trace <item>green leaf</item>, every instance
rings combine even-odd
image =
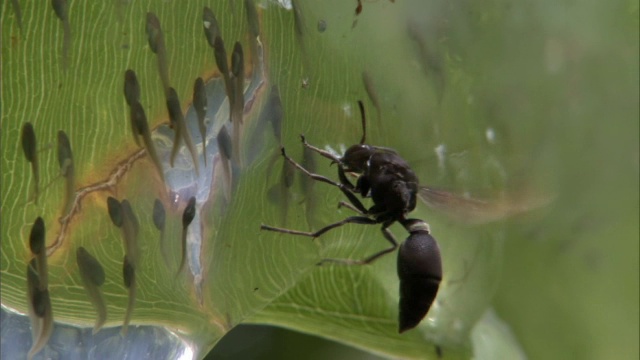
[[[283,104],[282,143],[293,158],[302,161],[301,132],[314,145],[338,150],[360,140],[361,128],[355,100],[364,99],[368,118],[367,142],[397,149],[412,165],[423,183],[481,197],[510,200],[522,196],[521,203],[544,203],[558,193],[562,195],[552,209],[523,219],[525,229],[552,228],[550,239],[576,236],[562,228],[564,216],[575,208],[595,209],[602,197],[578,203],[584,193],[596,194],[603,185],[620,190],[614,200],[637,199],[637,189],[625,197],[629,184],[637,185],[637,105],[637,68],[628,82],[616,81],[627,78],[629,64],[637,64],[637,36],[601,36],[582,21],[563,31],[564,11],[546,3],[537,11],[506,1],[467,3],[403,1],[363,2],[363,13],[355,15],[355,2],[337,1],[295,2],[297,12],[270,2],[259,3],[260,41],[265,58],[256,58],[242,2],[109,1],[105,2],[69,1],[68,13],[71,35],[66,67],[63,62],[63,25],[48,3],[21,2],[21,27],[8,1],[2,4],[2,227],[1,298],[4,308],[27,313],[25,267],[32,256],[27,243],[31,224],[38,215],[46,220],[50,291],[55,322],[90,328],[97,315],[84,289],[75,260],[76,249],[82,245],[102,263],[106,277],[103,289],[108,312],[106,327],[122,326],[129,294],[122,281],[123,233],[109,218],[106,198],[129,199],[140,223],[137,297],[131,323],[168,328],[194,347],[200,358],[234,326],[243,322],[277,325],[335,340],[393,358],[437,358],[439,350],[448,358],[524,356],[515,337],[490,308],[502,269],[503,246],[531,236],[513,230],[520,222],[464,226],[422,207],[411,215],[428,221],[442,251],[445,274],[436,302],[421,326],[400,336],[397,332],[398,283],[395,254],[367,266],[315,266],[323,258],[361,259],[388,246],[377,226],[348,225],[315,239],[259,231],[261,223],[308,231],[352,215],[349,209],[334,210],[343,197],[337,189],[318,183],[309,193],[297,172],[293,187],[283,186],[278,140],[260,120],[269,115],[266,104],[272,84],[278,86]],[[185,110],[192,101],[193,80],[203,76],[213,99],[223,102],[222,82],[202,28],[202,7],[210,6],[218,19],[229,57],[235,41],[243,43],[246,76],[264,80],[247,105],[241,142],[244,164],[233,172],[238,180],[227,201],[219,166],[212,181],[194,184],[187,150],[169,172],[168,155],[172,140],[156,55],[149,49],[145,27],[146,12],[153,11],[160,19],[167,47],[169,78]],[[130,139],[129,111],[123,95],[124,71],[134,68],[141,86],[141,101],[163,158],[166,178],[187,176],[181,187],[167,191],[148,155]],[[510,303],[504,289],[499,292],[499,304],[529,346],[541,346],[528,332],[521,305],[529,309],[549,282],[539,277],[531,295]],[[55,148],[57,130],[67,132],[73,151],[75,179],[71,216],[66,217],[65,178],[61,178]],[[198,209],[189,243],[189,270],[175,276],[181,254],[182,212],[188,197],[204,189],[211,190]],[[22,151],[19,133],[25,121],[33,124],[38,142],[41,195],[33,202],[34,177]],[[575,186],[594,158],[607,165],[631,157],[626,166],[609,165],[607,173],[625,173],[622,184],[596,177],[584,187]],[[621,34],[637,28],[637,6],[625,5],[621,14],[589,8],[578,19],[623,18]],[[155,198],[162,200],[167,212],[165,258],[152,217]],[[217,129],[228,120],[228,108],[211,106],[218,118],[210,124],[209,142],[215,141]],[[626,120],[613,130],[594,120],[610,114],[600,103],[613,103],[613,118]],[[336,169],[318,157],[316,172],[337,179]],[[521,264],[543,263],[556,247],[549,246]],[[623,283],[637,287],[637,255],[623,269],[636,275]],[[515,289],[527,268],[506,276]],[[618,54],[618,66],[600,67],[609,54]],[[609,199],[604,211],[612,218],[618,203]],[[400,242],[407,236],[403,227],[390,228]],[[567,321],[566,334],[579,327],[582,321]],[[600,134],[615,147],[602,140],[593,149],[589,142]],[[637,215],[637,202],[621,209]],[[566,305],[587,295],[576,291]],[[613,248],[637,254],[637,246]],[[190,129],[199,152],[199,133]],[[510,264],[519,253],[510,246]],[[368,96],[366,86],[373,88],[377,96]],[[200,163],[200,173],[213,169]],[[365,71],[372,83],[362,84]],[[580,89],[599,89],[585,95]],[[604,272],[613,279],[618,271]]]

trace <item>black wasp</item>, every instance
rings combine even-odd
[[[282,147],[282,154],[287,161],[311,178],[338,187],[348,199],[349,203],[343,202],[339,205],[348,207],[362,215],[350,216],[343,220],[326,226],[315,232],[305,232],[262,225],[260,229],[315,238],[330,230],[349,223],[374,225],[382,224],[381,230],[386,240],[391,243],[391,247],[376,253],[362,260],[336,259],[324,259],[320,264],[330,262],[351,265],[362,265],[371,263],[384,255],[393,252],[398,246],[398,242],[388,228],[395,222],[399,222],[410,234],[401,245],[398,253],[397,270],[400,281],[399,332],[401,333],[417,326],[427,313],[436,296],[442,277],[442,268],[439,247],[430,232],[429,226],[425,221],[407,217],[416,206],[416,199],[421,191],[418,178],[407,162],[393,149],[365,144],[366,136],[366,122],[363,104],[359,101],[362,123],[363,133],[360,143],[349,147],[343,156],[339,157],[331,153],[308,144],[302,135],[303,145],[338,164],[339,183],[326,177],[310,172],[288,156]],[[374,205],[367,209],[358,198],[356,193],[363,197],[371,197]],[[348,172],[358,176],[355,186],[347,177]]]

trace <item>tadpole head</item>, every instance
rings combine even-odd
[[[135,102],[140,100],[140,86],[138,82],[137,77],[135,73],[132,69],[127,69],[125,72],[124,93],[126,102],[130,106]]]
[[[156,15],[152,12],[148,12],[146,16],[146,29],[149,46],[154,53],[157,53],[161,46],[160,42],[162,41],[161,37],[162,33],[160,22]]]
[[[33,308],[35,313],[38,317],[43,318],[47,313],[47,311],[50,307],[50,298],[48,289],[40,290],[41,289],[36,289],[33,294],[32,299],[31,298]]]
[[[39,254],[44,251],[45,245],[45,225],[42,217],[37,217],[31,229],[30,237],[29,238],[29,242],[30,248],[33,254]]]
[[[29,162],[33,162],[36,156],[36,139],[35,132],[33,126],[30,122],[25,122],[22,128],[21,135],[21,140],[23,151],[26,157]]]
[[[122,209],[121,203],[116,199],[110,196],[107,199],[108,212],[111,220],[117,227],[122,227],[123,220]]]
[[[166,216],[166,214],[164,206],[160,200],[155,198],[153,212],[153,216],[152,216],[154,224],[158,230],[163,231],[165,226]]]
[[[213,48],[215,39],[220,33],[218,26],[217,20],[212,10],[208,7],[204,7],[203,12],[203,25],[204,31],[207,41],[212,48]]]
[[[195,204],[196,206],[196,200],[195,196],[192,196],[189,200],[184,210],[182,219],[183,227],[184,228],[188,227],[195,217],[196,209]]]
[[[123,281],[126,288],[130,288],[131,285],[135,277],[135,269],[133,265],[129,260],[127,256],[125,254],[123,261]]]
[[[57,136],[57,152],[59,164],[64,176],[66,176],[66,170],[69,166],[73,164],[73,157],[70,143],[69,139],[67,135],[63,130],[59,130]]]
[[[87,277],[92,284],[96,286],[102,286],[105,281],[105,273],[103,268],[97,259],[88,252],[84,247],[80,246],[76,252],[76,261],[79,268],[82,274]]]

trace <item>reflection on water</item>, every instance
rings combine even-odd
[[[130,326],[126,337],[120,336],[120,327],[104,328],[93,336],[91,327],[82,328],[56,323],[53,334],[47,345],[34,359],[61,359],[70,360],[101,359],[193,359],[194,351],[188,343],[173,333],[161,327],[145,326]],[[0,311],[0,336],[2,340],[2,346],[1,359],[25,359],[31,345],[31,338],[30,323],[28,317],[11,311],[3,305]]]

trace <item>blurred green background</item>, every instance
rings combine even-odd
[[[320,256],[358,257],[382,246],[378,230],[354,228],[340,232],[317,247],[252,232],[259,222],[278,223],[282,206],[264,201],[266,159],[249,169],[240,191],[242,200],[223,221],[218,235],[238,251],[225,254],[223,243],[213,246],[212,264],[224,264],[241,258],[251,249],[274,255],[274,260],[256,264],[281,276],[262,299],[255,300],[239,289],[210,295],[234,299],[238,304],[217,305],[205,311],[209,319],[221,320],[225,311],[235,316],[231,323],[271,324],[342,341],[369,351],[399,357],[414,356],[424,341],[451,345],[454,355],[492,358],[521,351],[530,359],[639,359],[639,172],[639,10],[638,1],[402,1],[364,1],[361,15],[355,15],[356,1],[297,1],[299,31],[293,11],[270,1],[258,2],[270,83],[279,83],[285,107],[283,142],[298,157],[297,135],[303,131],[318,146],[352,144],[359,139],[358,117],[343,110],[357,99],[365,99],[371,125],[370,142],[395,148],[409,160],[425,183],[464,194],[525,203],[549,202],[528,213],[487,225],[468,226],[421,207],[416,215],[429,221],[440,243],[448,272],[441,309],[453,308],[463,330],[454,331],[455,321],[424,325],[418,334],[392,339],[396,289],[394,255],[369,270],[316,270],[312,264]],[[108,130],[122,155],[131,151],[130,134],[118,131],[126,114],[121,93],[121,73],[129,66],[139,70],[150,118],[162,123],[164,111],[155,60],[146,46],[143,19],[132,16],[154,9],[160,16],[171,46],[172,80],[185,103],[194,77],[213,72],[214,64],[199,21],[203,4],[215,7],[227,36],[246,42],[246,26],[242,2],[180,4],[156,1],[130,3],[120,0],[93,6],[69,1],[73,36],[68,74],[60,70],[61,26],[48,4],[22,1],[22,31],[9,1],[2,3],[2,303],[8,306],[21,306],[23,261],[28,255],[21,241],[36,213],[54,221],[62,187],[51,190],[42,207],[22,209],[29,193],[29,169],[15,141],[22,122],[32,121],[49,135],[64,126],[76,147],[88,150],[79,167],[80,182],[89,183],[107,172],[117,159],[110,147],[98,145],[103,129],[90,125],[96,120]],[[210,354],[209,358],[377,358],[371,354],[309,336],[280,329],[243,324],[227,334]],[[350,329],[315,311],[333,307],[330,291],[317,297],[305,296],[326,278],[341,284],[363,283],[371,286],[339,296],[362,301],[364,311],[379,315],[385,331],[363,337],[376,321]],[[191,298],[151,291],[142,293],[140,323],[166,322],[183,329],[185,313],[198,331],[207,326]],[[337,220],[333,206],[341,197],[323,189],[316,221],[322,223]],[[87,302],[72,303],[64,321],[89,324],[93,311]],[[159,299],[185,304],[175,315],[161,320],[153,304]],[[370,73],[379,98],[380,114],[364,90],[362,71]],[[307,220],[295,215],[302,207],[291,202],[287,226],[307,229]],[[60,304],[66,296],[82,296],[82,290],[60,279]],[[282,307],[292,303],[314,305],[297,320]],[[481,322],[471,339],[468,334],[489,307],[503,323]],[[208,328],[196,337],[205,350],[221,332]],[[58,278],[68,281],[67,259],[62,257],[52,267]],[[142,185],[131,180],[126,191],[134,194]],[[95,234],[85,229],[75,244]],[[367,291],[383,295],[381,301],[369,299]],[[96,225],[116,235],[101,218]],[[336,170],[323,165],[318,171],[331,175]],[[96,56],[102,67],[83,62]],[[98,18],[108,27],[88,25]],[[437,313],[434,320],[456,316]],[[294,258],[278,264],[283,254]],[[53,155],[44,155],[49,163],[55,162]],[[256,206],[245,200],[262,199]],[[393,229],[401,240],[402,229]]]

